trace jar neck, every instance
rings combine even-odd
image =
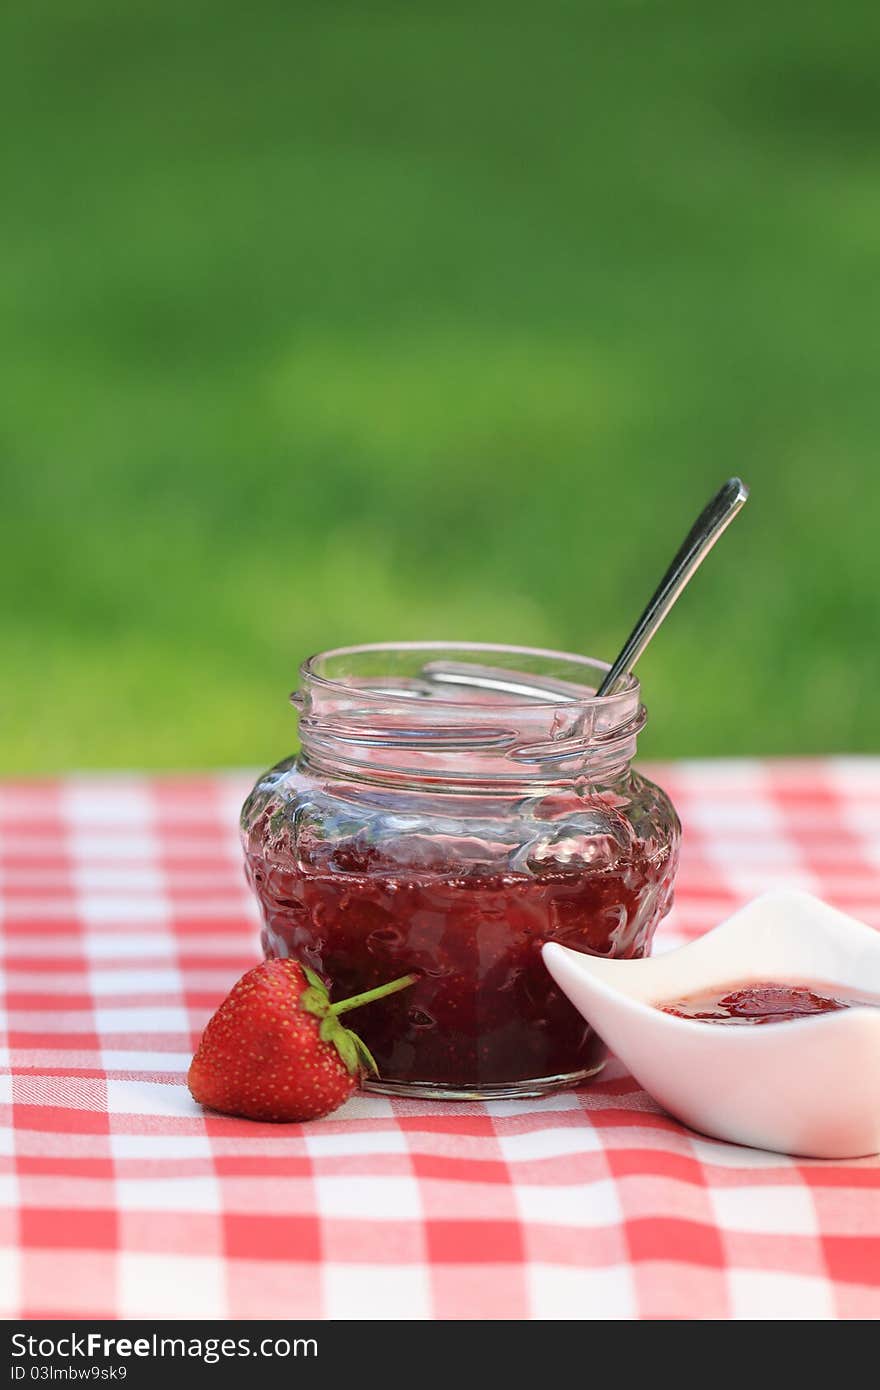
[[[429,789],[437,793],[509,795],[565,786],[613,783],[626,774],[646,717],[638,682],[631,675],[617,694],[597,699],[594,692],[607,666],[585,658],[524,649],[403,644],[397,647],[351,649],[314,658],[302,667],[302,688],[290,698],[299,711],[302,769],[324,776],[377,785]],[[345,680],[325,675],[325,663],[345,656]],[[381,655],[387,652],[387,671]]]
[[[341,757],[328,757],[303,744],[296,760],[297,766],[306,775],[367,788],[432,793],[436,795],[465,796],[499,799],[530,795],[544,795],[550,792],[570,789],[585,793],[598,788],[613,790],[624,783],[631,771],[631,758],[608,760],[593,759],[578,768],[566,771],[555,769],[544,772],[532,771],[527,775],[492,776],[486,772],[477,773],[470,771],[462,774],[452,769],[437,770],[431,773],[390,767],[386,765],[356,763]]]

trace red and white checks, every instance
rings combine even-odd
[[[461,1105],[357,1097],[331,1118],[302,1126],[273,1126],[204,1115],[191,1100],[183,1076],[202,1025],[236,977],[257,958],[256,912],[243,880],[235,822],[248,777],[88,778],[0,786],[0,906],[4,1048],[0,1078],[0,1314],[6,1317],[234,1318],[866,1318],[880,1316],[880,1159],[813,1163],[730,1146],[691,1134],[669,1118],[614,1064],[593,1086],[538,1101]],[[683,815],[685,842],[676,906],[658,934],[658,950],[699,934],[768,886],[799,886],[880,928],[880,758],[820,761],[682,763],[656,770]]]

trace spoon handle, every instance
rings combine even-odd
[[[748,498],[748,489],[741,479],[735,477],[728,480],[713,497],[696,520],[639,619],[623,648],[596,692],[598,696],[610,694],[619,680],[632,669],[683,590],[707,554]]]

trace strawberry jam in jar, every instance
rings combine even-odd
[[[602,1045],[545,971],[540,946],[551,939],[583,952],[612,957],[642,957],[671,902],[680,840],[680,825],[667,795],[630,766],[645,717],[638,680],[628,675],[613,696],[595,697],[607,665],[567,653],[479,644],[402,643],[341,649],[313,657],[301,667],[301,688],[292,698],[300,714],[301,751],[261,777],[243,806],[241,825],[247,874],[261,906],[265,954],[295,957],[329,979],[335,998],[348,997],[411,971],[418,974],[415,985],[361,1009],[356,1027],[376,1059],[380,1077],[367,1085],[383,1093],[453,1099],[532,1096],[581,1081],[599,1069]]]

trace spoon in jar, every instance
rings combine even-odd
[[[621,678],[630,672],[707,554],[748,498],[749,490],[741,479],[734,477],[725,482],[697,518],[616,659],[595,694],[602,696],[611,694]]]

